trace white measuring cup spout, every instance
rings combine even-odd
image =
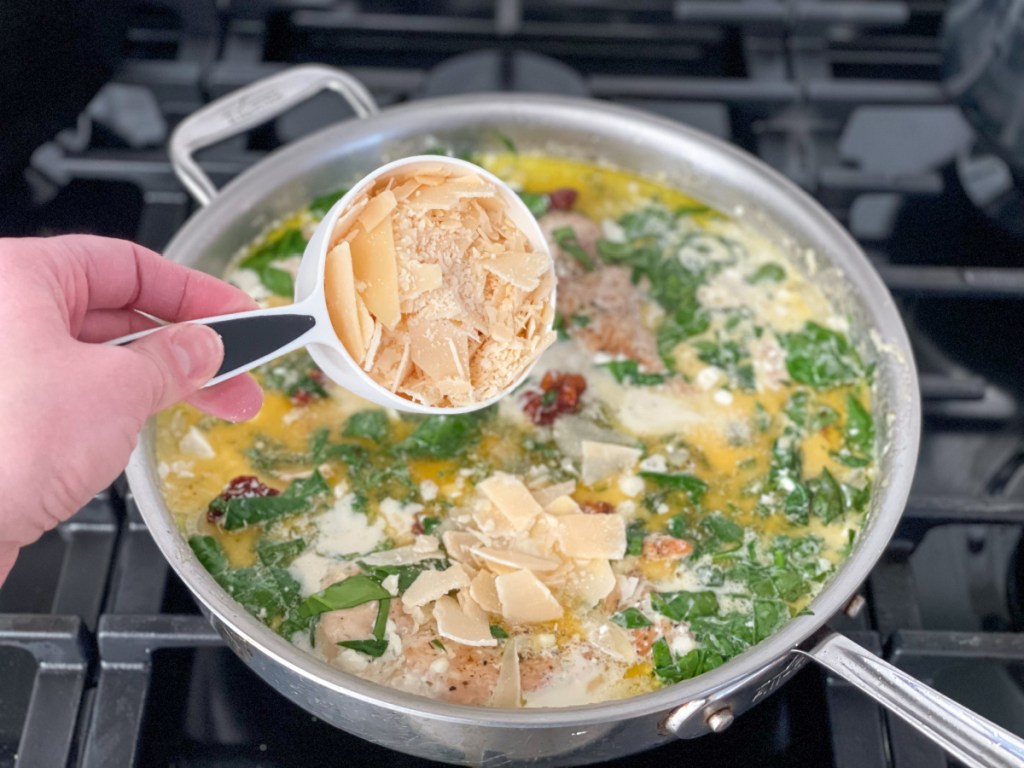
[[[426,406],[395,394],[374,380],[352,357],[337,336],[328,312],[324,286],[326,260],[334,228],[340,216],[383,175],[406,171],[411,172],[422,166],[446,166],[474,173],[494,185],[509,217],[526,236],[535,250],[546,255],[553,271],[553,261],[544,235],[537,221],[516,193],[496,176],[473,164],[456,158],[430,155],[404,158],[382,166],[353,186],[324,216],[304,250],[295,284],[295,302],[290,305],[185,321],[214,328],[223,340],[225,353],[221,367],[205,386],[211,386],[304,346],[319,368],[336,383],[376,404],[401,411],[428,414],[453,414],[479,410],[492,404],[517,387],[531,371],[532,363],[499,394],[486,400],[459,407]],[[156,328],[112,340],[109,344],[121,345],[162,329]],[[553,287],[550,303],[556,301]]]

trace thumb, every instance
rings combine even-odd
[[[191,395],[214,376],[224,358],[223,343],[219,335],[208,326],[184,323],[138,339],[125,348],[132,356],[128,361],[130,380],[147,399],[150,413],[161,410]]]

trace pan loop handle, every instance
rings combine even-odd
[[[826,629],[818,636],[816,644],[808,651],[794,651],[812,659],[875,700],[971,768],[1019,768],[1024,765],[1024,740],[973,712],[874,655],[848,638]]]
[[[330,67],[319,65],[303,65],[294,67],[234,91],[202,108],[184,120],[173,133],[169,145],[170,159],[176,175],[196,200],[205,207],[218,194],[215,185],[192,157],[196,151],[264,123],[323,90],[333,91],[343,98],[361,119],[380,111],[368,89],[351,75]]]

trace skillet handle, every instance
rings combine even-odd
[[[845,637],[827,629],[819,635],[817,644],[808,651],[793,651],[811,658],[875,700],[971,768],[1016,767],[1024,766],[1024,740],[973,712],[874,655],[869,651]]]
[[[200,109],[180,123],[172,135],[169,144],[170,159],[176,175],[196,200],[205,207],[218,194],[214,184],[192,157],[196,151],[264,123],[323,90],[330,90],[340,95],[361,119],[377,113],[378,108],[370,92],[357,80],[347,73],[323,65],[304,65],[293,67],[234,91]]]

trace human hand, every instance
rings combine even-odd
[[[219,368],[224,353],[219,335],[203,325],[182,325],[144,337],[122,348],[98,343],[157,325],[139,312],[173,322],[256,308],[254,302],[243,292],[215,278],[171,262],[142,247],[126,241],[91,236],[73,235],[49,238],[0,239],[0,357],[4,367],[0,381],[0,584],[12,567],[18,550],[73,514],[123,470],[147,417],[182,399],[226,420],[243,421],[255,415],[263,402],[260,387],[249,375],[238,376],[205,390],[198,390]]]

